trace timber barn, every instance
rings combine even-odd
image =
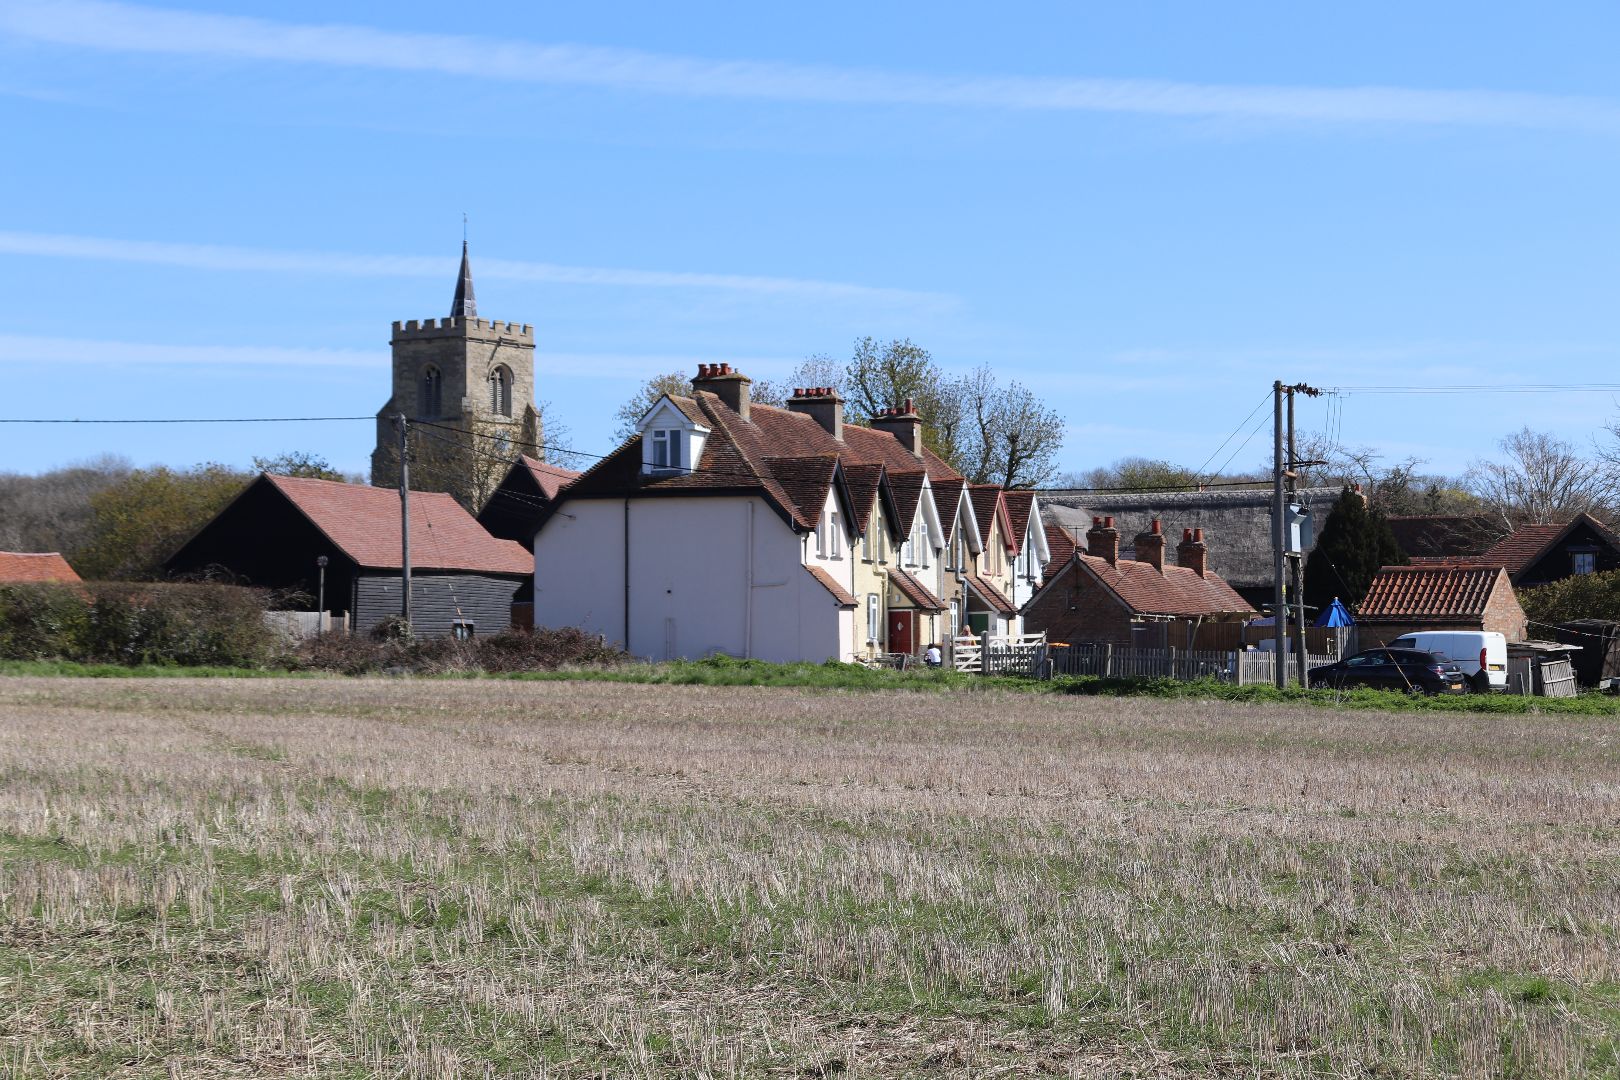
[[[166,562],[165,567],[174,576],[222,578],[244,585],[302,594],[354,633],[367,633],[402,608],[401,496],[394,490],[322,480],[262,474]],[[533,556],[523,545],[490,535],[451,495],[440,493],[410,492],[412,630],[420,636],[474,636],[503,632],[511,626],[515,595],[533,579]]]

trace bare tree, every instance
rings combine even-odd
[[[1002,388],[988,365],[981,366],[957,383],[964,420],[963,447],[966,467],[958,466],[973,483],[994,483],[1006,488],[1035,487],[1052,476],[1065,431],[1061,418],[1028,389],[1015,381]]]
[[[35,475],[0,473],[0,550],[29,552],[58,551],[70,556],[90,542],[95,526],[91,497],[126,480],[134,468],[129,460],[122,457],[108,455]]]
[[[1387,463],[1380,452],[1368,446],[1346,446],[1320,433],[1304,433],[1298,441],[1299,459],[1318,463],[1299,468],[1303,486],[1320,487],[1359,486],[1371,506],[1386,515],[1479,513],[1483,506],[1463,479],[1423,472],[1424,460],[1411,456]]]
[[[1472,491],[1508,526],[1524,523],[1543,524],[1564,521],[1581,512],[1606,514],[1620,503],[1620,484],[1615,469],[1606,462],[1583,457],[1572,443],[1526,427],[1500,441],[1503,460],[1475,462],[1467,475]]]

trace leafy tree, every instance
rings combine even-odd
[[[1572,576],[1550,584],[1519,591],[1520,601],[1530,619],[1544,624],[1553,625],[1577,619],[1603,619],[1620,621],[1620,570]]]
[[[271,457],[253,457],[253,466],[256,471],[284,476],[339,481],[345,481],[344,475],[334,469],[324,457],[305,451],[294,450]]]
[[[132,471],[120,481],[90,496],[92,524],[88,543],[71,557],[75,568],[86,578],[152,580],[162,576],[162,562],[242,491],[250,477],[220,464],[205,464],[183,471],[162,466]]]
[[[1353,610],[1364,598],[1377,571],[1385,565],[1405,565],[1409,562],[1380,511],[1368,507],[1362,496],[1346,485],[1321,527],[1316,545],[1306,561],[1304,587],[1306,604],[1317,609],[1326,608],[1336,596]]]

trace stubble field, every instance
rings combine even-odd
[[[0,678],[0,1074],[24,1076],[1341,1076],[1620,1076],[1620,730],[1610,718],[1365,713],[1156,700],[540,683],[371,680],[121,681]]]

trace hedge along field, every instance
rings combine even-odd
[[[1620,1011],[1620,740],[1609,717],[1362,712],[1213,701],[496,681],[345,680],[9,680],[0,691],[0,1073],[28,1076],[988,1076],[1615,1076]]]

